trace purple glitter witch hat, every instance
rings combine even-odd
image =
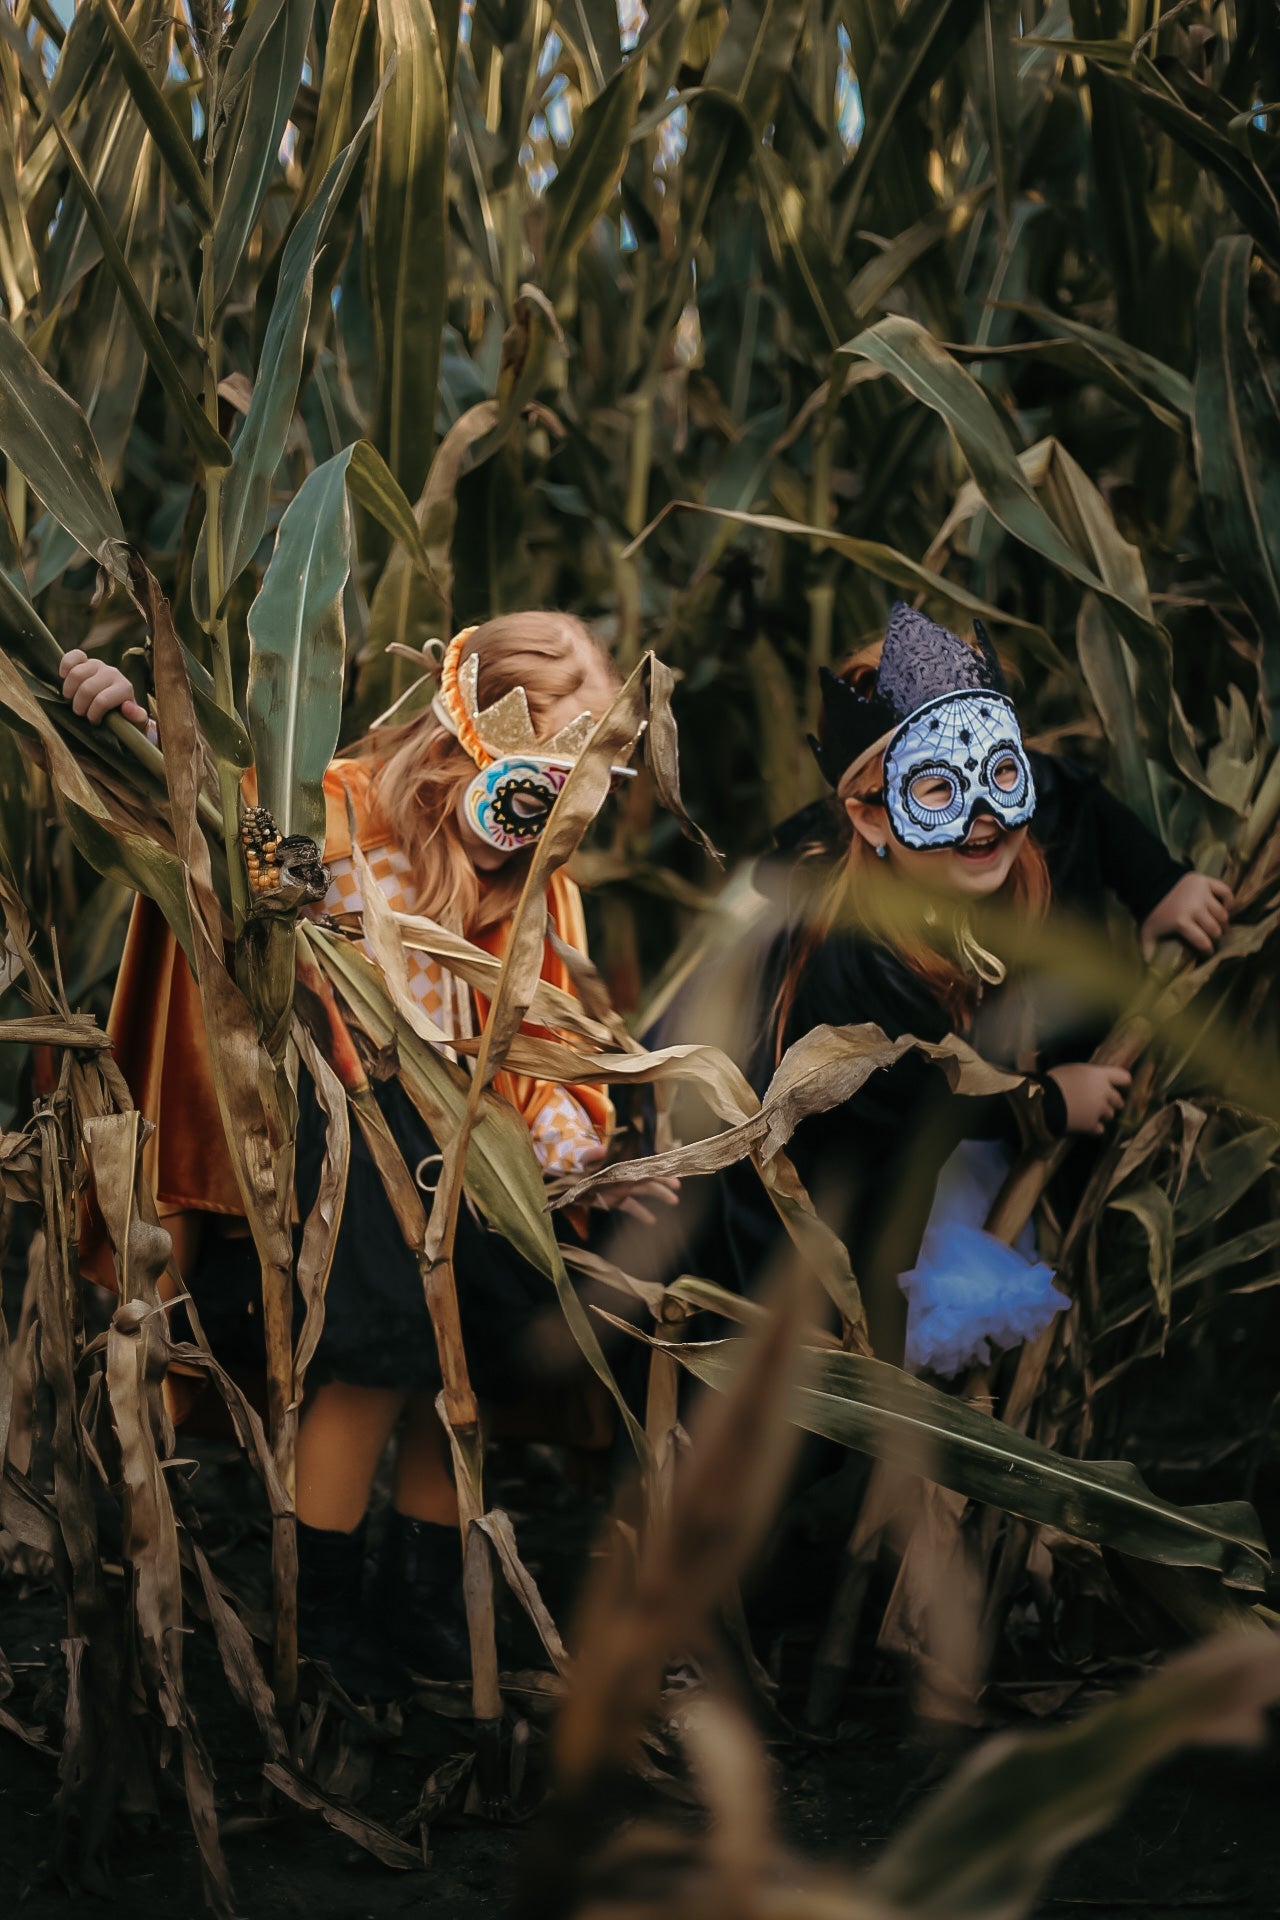
[[[1000,663],[981,621],[974,620],[977,648],[900,601],[891,610],[873,693],[869,697],[825,668],[820,673],[822,700],[821,737],[809,741],[824,777],[835,788],[850,765],[927,703],[948,694],[984,690],[1005,694],[1006,685]]]

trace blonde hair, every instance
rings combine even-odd
[[[875,849],[853,828],[847,849],[824,889],[816,911],[791,949],[774,1006],[777,1054],[780,1059],[786,1028],[801,978],[813,954],[839,922],[859,925],[875,935],[874,886],[868,883],[876,867]],[[942,1009],[954,1031],[963,1034],[971,1024],[979,996],[976,982],[953,960],[919,939],[899,943],[898,955]],[[1050,903],[1050,879],[1045,858],[1037,842],[1026,837],[997,896],[1034,920],[1044,918]],[[871,800],[882,792],[885,778],[884,749],[880,746],[846,771],[837,788],[838,799]],[[848,660],[838,674],[866,695],[872,693],[883,644],[877,641]]]
[[[351,751],[376,760],[369,798],[411,865],[415,910],[457,931],[478,933],[506,918],[514,908],[524,882],[531,853],[515,853],[490,875],[479,874],[458,826],[458,802],[477,769],[472,758],[430,709],[405,723],[376,730]],[[620,682],[610,659],[578,618],[557,612],[529,611],[500,616],[478,626],[463,649],[462,659],[479,655],[478,692],[480,707],[487,707],[517,687],[524,687],[535,732],[541,738],[551,731],[546,719],[559,702],[581,693],[582,709],[601,710]]]

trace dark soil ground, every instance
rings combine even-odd
[[[850,1511],[850,1457],[811,1454],[804,1461],[766,1577],[746,1594],[755,1647],[779,1683],[782,1718],[759,1713],[773,1764],[778,1824],[786,1842],[809,1860],[868,1863],[981,1734],[945,1737],[916,1720],[902,1670],[875,1650],[870,1631],[857,1649],[838,1736],[823,1742],[798,1733],[816,1636],[831,1600]],[[207,1627],[198,1625],[186,1641],[188,1691],[213,1762],[228,1864],[242,1920],[380,1920],[411,1913],[457,1920],[501,1920],[527,1868],[545,1762],[546,1699],[514,1693],[532,1728],[524,1800],[532,1810],[524,1824],[488,1824],[450,1803],[432,1813],[423,1870],[391,1870],[313,1814],[263,1802],[260,1743],[251,1720],[233,1704]],[[1075,1848],[1056,1869],[1037,1912],[1096,1920],[1203,1913],[1232,1919],[1280,1913],[1280,1740],[1263,1752],[1208,1750],[1183,1755],[1152,1775],[1108,1831]],[[57,1869],[56,1799],[62,1704],[62,1604],[49,1578],[0,1571],[0,1646],[14,1673],[7,1699],[0,1659],[0,1706],[26,1725],[48,1729],[49,1752],[34,1752],[0,1724],[0,1920],[69,1920],[118,1914],[136,1920],[198,1916],[203,1909],[200,1869],[180,1789],[173,1786],[148,1824],[118,1822],[110,1843],[110,1884],[103,1889],[68,1888]],[[1280,1540],[1280,1454],[1271,1433],[1280,1332],[1280,1293],[1249,1300],[1199,1348],[1173,1345],[1098,1410],[1094,1454],[1138,1460],[1156,1492],[1181,1503],[1252,1498],[1271,1541]],[[1023,1609],[998,1658],[984,1702],[990,1730],[1073,1714],[1127,1683],[1170,1644],[1138,1604],[1124,1618],[1065,1565],[1050,1620]],[[439,1698],[417,1701],[375,1736],[327,1707],[315,1768],[335,1796],[418,1844],[424,1830],[413,1817],[428,1778],[469,1748],[469,1724],[460,1698],[450,1715]],[[571,1620],[574,1594],[606,1510],[604,1494],[585,1492],[550,1450],[508,1447],[490,1460],[489,1496],[512,1515],[523,1554],[561,1628]],[[259,1487],[233,1445],[184,1435],[192,1513],[211,1565],[253,1619],[266,1619],[269,1529]],[[692,1822],[697,1816],[637,1783],[620,1816]],[[507,1643],[509,1664],[532,1668],[536,1655],[516,1622]],[[872,1592],[866,1618],[873,1627],[884,1594]]]
[[[495,1920],[505,1912],[529,1849],[530,1826],[489,1824],[446,1810],[429,1827],[429,1861],[422,1871],[389,1870],[313,1815],[289,1811],[264,1820],[255,1730],[232,1704],[206,1633],[187,1643],[190,1688],[215,1765],[228,1862],[243,1920],[375,1920],[412,1913],[458,1920]],[[1280,1743],[1266,1753],[1207,1752],[1180,1758],[1153,1776],[1108,1832],[1076,1849],[1055,1873],[1039,1912],[1097,1919],[1204,1912],[1229,1919],[1277,1912],[1280,1877]],[[858,1659],[838,1739],[820,1743],[769,1729],[780,1829],[791,1846],[810,1859],[856,1865],[871,1860],[970,1743],[940,1740],[913,1720],[900,1675],[868,1647]],[[108,1891],[68,1890],[54,1869],[56,1764],[0,1730],[0,1915],[35,1920],[118,1914],[145,1920],[200,1914],[201,1878],[183,1804],[176,1788],[150,1828],[116,1832]],[[393,1829],[413,1811],[428,1775],[467,1746],[467,1723],[418,1704],[376,1739],[331,1719],[320,1750],[335,1790]],[[558,1478],[548,1455],[512,1452],[496,1463],[495,1494],[517,1517],[521,1541],[554,1610],[562,1616],[604,1505]],[[201,1442],[192,1447],[206,1547],[222,1577],[253,1605],[265,1598],[266,1532],[253,1482],[231,1446]],[[16,1672],[8,1708],[28,1723],[50,1718],[57,1739],[59,1601],[50,1585],[0,1578],[0,1640]],[[814,1619],[802,1596],[819,1590],[821,1553],[788,1552],[789,1581],[760,1598],[755,1610],[785,1681],[781,1704],[798,1717]],[[1022,1662],[1023,1676],[990,1694],[992,1723],[1028,1727],[1026,1706],[1080,1708],[1116,1682],[1115,1668],[1083,1684],[1043,1654]],[[637,1786],[630,1814],[692,1820],[650,1791]],[[542,1737],[535,1731],[530,1776],[535,1798]]]

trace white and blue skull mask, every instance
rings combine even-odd
[[[1037,806],[1034,781],[1013,705],[1004,693],[987,688],[946,693],[913,711],[894,734],[885,751],[884,803],[894,836],[908,848],[934,850],[957,846],[965,840],[977,816],[986,813],[1009,831],[1029,823]]]

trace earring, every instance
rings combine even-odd
[[[876,847],[875,852],[876,858],[880,860],[886,860],[889,856],[889,851],[886,844],[881,844]]]

